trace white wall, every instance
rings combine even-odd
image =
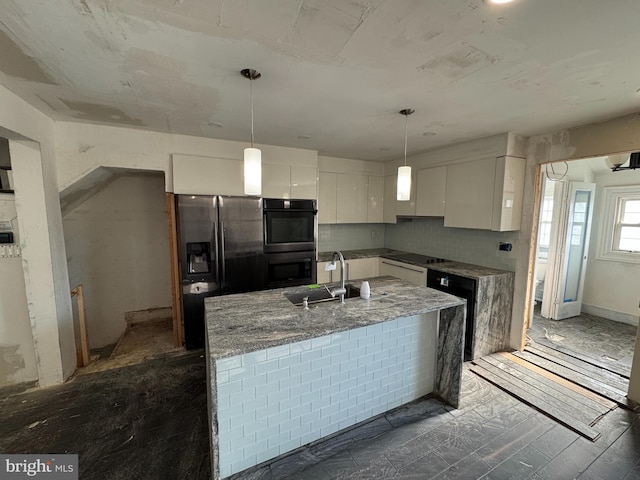
[[[0,288],[0,387],[17,383],[30,382],[38,379],[38,374],[28,311],[24,275],[20,257],[0,257],[0,276],[2,280]],[[11,222],[14,235],[14,242],[19,245],[19,235],[15,205],[13,195],[7,194],[0,194],[0,221],[7,221]]]
[[[33,341],[21,344],[21,350],[35,352],[39,383],[43,386],[61,382],[74,372],[76,364],[72,314],[56,177],[53,128],[54,122],[0,85],[0,134],[10,140],[15,194],[15,204],[21,236],[22,266]],[[15,319],[2,316],[0,320],[1,328],[14,329]],[[3,295],[12,295],[11,288],[3,282],[0,286]]]
[[[600,243],[599,233],[604,229],[605,222],[612,221],[611,215],[605,215],[604,208],[604,187],[609,186],[636,185],[640,188],[640,170],[613,172],[609,171],[598,173],[595,177],[596,191],[589,257],[585,280],[585,286],[583,298],[583,310],[589,313],[597,314],[604,317],[637,325],[640,312],[638,304],[640,300],[640,264],[599,259],[598,255]]]
[[[64,216],[63,223],[68,256],[69,277],[71,286],[82,284],[84,289],[87,325],[90,348],[97,348],[116,342],[125,329],[125,312],[171,306],[170,274],[168,232],[163,176],[159,174],[120,175],[86,201],[72,209]]]

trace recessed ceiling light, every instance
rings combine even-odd
[[[491,5],[500,5],[510,3],[514,1],[515,0],[485,0],[485,2]]]
[[[426,132],[425,132],[421,135],[425,136],[430,137],[428,136],[433,136],[437,135],[437,132],[428,131]]]
[[[208,126],[220,128],[224,127],[224,125],[222,123],[218,122],[208,122]]]

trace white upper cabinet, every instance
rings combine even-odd
[[[523,193],[524,191],[524,181],[526,160],[521,158],[505,156],[497,158],[496,169],[496,183],[501,184],[500,188],[496,188],[494,194],[494,202],[492,226],[492,230],[499,231],[512,231],[519,230],[521,225]]]
[[[337,213],[337,173],[318,172],[318,214],[317,216],[319,224],[333,224],[337,223],[336,213]]]
[[[172,159],[173,183],[173,193],[178,194],[211,195],[244,195],[243,163],[239,160],[234,160],[211,157],[173,154]]]
[[[384,193],[383,216],[383,223],[396,223],[397,221],[396,217],[397,207],[397,176],[395,175],[384,176]]]
[[[513,157],[501,157],[497,158],[489,158],[447,166],[444,225],[450,227],[471,228],[502,231],[519,230],[520,223],[524,176],[524,159]]]
[[[291,198],[298,199],[317,199],[317,171],[316,167],[290,166],[290,184]]]
[[[444,226],[449,227],[454,227],[484,229],[490,230],[492,225],[493,203],[495,181],[496,159],[491,157],[485,159],[447,166],[445,210]]]
[[[348,223],[381,223],[383,219],[383,205],[384,181],[383,177],[358,174],[350,174],[319,172],[318,198],[318,223],[323,224]]]
[[[383,223],[384,189],[384,177],[378,176],[368,176],[368,188],[367,223]]]
[[[430,216],[443,217],[445,213],[445,196],[446,188],[447,166],[438,167],[419,170],[417,176],[416,216]]]
[[[367,187],[368,179],[366,175],[352,174],[337,174],[337,223],[367,223],[367,218],[368,192]]]
[[[262,196],[266,198],[281,198],[286,199],[290,198],[290,188],[291,176],[290,167],[286,165],[264,164],[263,162],[262,167]]]
[[[262,196],[266,198],[278,198],[287,199],[291,198],[300,199],[316,199],[316,168],[312,167],[290,166],[286,165],[268,164],[262,164]]]

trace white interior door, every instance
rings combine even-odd
[[[595,187],[592,183],[569,182],[564,184],[559,207],[558,226],[550,246],[547,277],[550,281],[549,292],[545,291],[543,302],[543,315],[558,320],[579,315],[581,311],[582,299],[589,244]]]

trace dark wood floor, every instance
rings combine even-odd
[[[3,398],[0,402],[0,453],[79,453],[79,478],[84,480],[101,479],[119,480],[142,479],[207,479],[209,475],[209,442],[206,409],[206,386],[204,357],[202,351],[180,355],[169,355],[140,364],[78,376],[65,384]]]
[[[465,367],[461,409],[454,410],[435,399],[424,399],[328,440],[301,450],[295,454],[253,471],[238,475],[236,479],[447,479],[525,479],[640,480],[640,415],[619,407],[602,419],[600,439],[592,442],[558,424],[475,375]],[[209,451],[207,427],[205,362],[202,351],[180,355],[170,354],[140,364],[79,376],[64,385],[13,395],[0,401],[0,453],[79,453],[81,479],[203,479],[209,477]]]

